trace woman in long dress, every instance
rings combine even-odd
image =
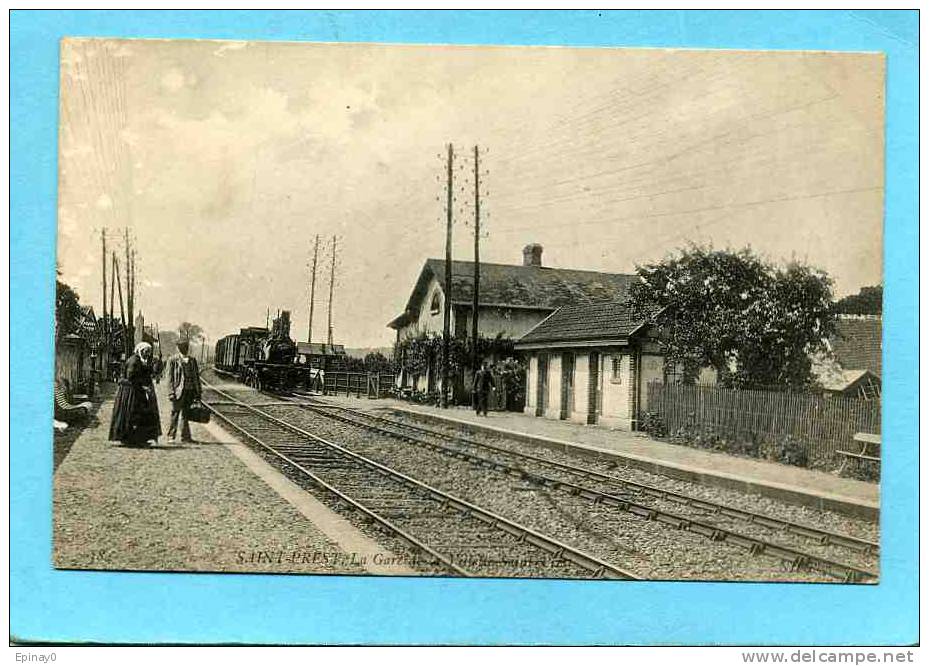
[[[152,346],[146,342],[141,342],[126,362],[115,398],[109,436],[109,441],[120,441],[126,446],[147,446],[151,440],[156,442],[161,433],[160,417],[152,377]]]

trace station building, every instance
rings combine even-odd
[[[307,342],[298,342],[296,346],[296,364],[327,370],[342,370],[347,356],[344,345],[340,344],[334,344]]]
[[[545,267],[542,262],[542,245],[530,244],[523,249],[523,260],[521,264],[480,263],[478,334],[491,338],[499,335],[517,340],[563,305],[587,302],[624,299],[629,287],[637,278],[633,275]],[[445,261],[440,259],[426,259],[402,313],[387,324],[396,331],[397,342],[422,332],[442,334],[445,308],[450,307],[450,333],[456,337],[470,337],[473,324],[474,263],[469,261],[452,261],[452,294],[445,294]],[[424,374],[401,378],[402,385],[420,390],[431,390],[440,388],[440,367],[432,367]]]
[[[625,430],[636,429],[641,417],[647,410],[647,382],[665,381],[664,365],[655,328],[634,317],[622,301],[611,300],[563,306],[529,330],[515,345],[528,361],[525,414],[589,424],[600,424]]]
[[[518,340],[515,347],[528,361],[525,414],[533,416],[608,426],[623,430],[637,430],[648,410],[648,384],[652,382],[675,383],[681,381],[680,375],[667,367],[660,349],[657,328],[634,317],[623,301],[602,301],[563,306],[541,321]],[[879,400],[881,391],[881,318],[877,316],[841,315],[837,323],[837,334],[827,341],[828,351],[823,358],[814,359],[814,371],[826,394]],[[702,385],[714,385],[717,379],[715,370],[704,367],[697,382]]]

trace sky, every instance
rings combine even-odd
[[[306,340],[314,237],[320,236],[313,340],[325,339],[332,235],[338,236],[332,317],[335,341],[353,347],[389,345],[394,334],[385,324],[401,313],[426,258],[445,256],[447,143],[454,145],[453,257],[473,259],[474,145],[480,148],[481,260],[521,264],[523,245],[541,243],[544,266],[622,272],[667,256],[690,242],[736,248],[749,246],[773,262],[804,261],[830,273],[839,297],[882,282],[884,111],[884,59],[878,54],[531,47],[485,47],[154,40],[67,39],[61,47],[60,157],[58,269],[84,302],[101,311],[101,231],[121,257],[127,228],[137,252],[137,309],[164,331],[186,320],[201,325],[211,341],[247,325],[264,325],[267,308],[292,310],[292,338]]]

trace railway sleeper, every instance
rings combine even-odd
[[[686,519],[682,519],[676,516],[665,514],[658,512],[654,512],[654,517],[648,519],[650,520],[654,520],[660,523],[668,525],[673,527],[680,528],[683,522],[687,522]]]
[[[809,560],[807,556],[802,555],[798,555],[790,561],[790,571],[798,571],[809,568]]]
[[[844,581],[847,583],[855,583],[864,581],[865,577],[861,574],[853,570],[847,570],[844,575]]]
[[[752,522],[756,522],[756,515],[730,510],[718,505],[705,505],[701,502],[697,502],[699,507],[715,514],[723,514]],[[481,457],[459,452],[453,452],[454,457],[475,461],[482,467],[491,467],[497,470],[507,470],[507,466]],[[578,489],[557,480],[546,479],[541,482],[544,487],[556,487],[567,491],[573,495],[578,494]],[[653,490],[650,495],[664,499],[675,501],[688,505],[695,504],[689,500],[682,501],[672,493]],[[723,541],[729,536],[726,531],[714,529],[708,535],[712,541]],[[755,553],[762,553],[765,549],[764,544],[756,542],[738,543],[746,546]],[[643,512],[634,512],[649,520],[655,520],[659,513],[653,509],[647,509]],[[792,566],[798,568],[809,564],[806,557],[801,556],[791,560]],[[671,522],[682,529],[692,528],[692,523],[686,520],[676,519]],[[448,448],[437,444],[428,443],[428,447],[450,453]],[[532,476],[524,470],[512,470],[514,474],[522,478]],[[803,529],[793,529],[788,525],[777,525],[788,531],[803,533]],[[626,502],[618,502],[617,504],[621,509],[629,510],[630,504]],[[824,546],[833,542],[828,535],[821,537]],[[516,536],[521,541],[526,540],[526,534]],[[600,502],[600,497],[590,497],[595,502]],[[761,517],[760,523],[769,523]],[[417,441],[411,437],[405,437],[410,441]],[[701,533],[706,534],[704,530],[695,530]],[[469,515],[469,511],[463,511],[464,515]],[[627,488],[629,484],[620,484]],[[407,482],[406,485],[415,485]],[[490,524],[496,525],[496,521]],[[585,497],[590,495],[586,492]]]

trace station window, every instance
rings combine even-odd
[[[430,307],[430,312],[434,315],[438,313],[441,308],[441,304],[439,292],[435,292],[432,299]]]
[[[613,355],[611,358],[611,366],[610,381],[614,384],[622,384],[622,355]]]

